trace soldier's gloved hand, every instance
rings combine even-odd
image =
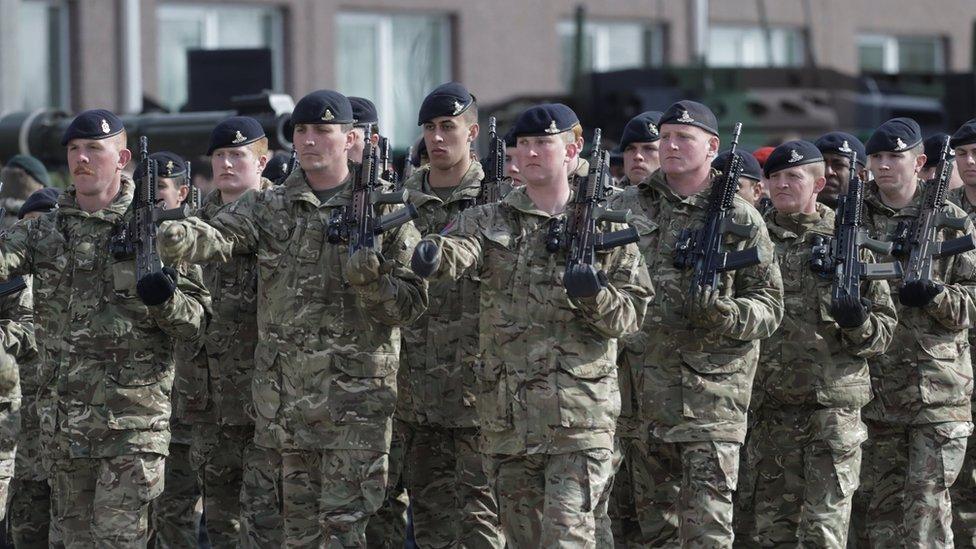
[[[361,248],[352,254],[345,263],[345,278],[350,285],[357,286],[361,286],[369,284],[378,280],[381,274],[380,272],[381,262],[379,254],[374,250],[366,248]]]
[[[181,223],[170,221],[162,224],[158,233],[157,247],[162,260],[166,263],[175,263],[184,259],[183,256],[189,249],[191,245],[187,236],[187,229]]]
[[[862,326],[868,319],[868,303],[864,298],[856,299],[851,296],[845,296],[837,300],[832,302],[830,308],[830,313],[837,324],[843,328],[856,328]]]
[[[425,279],[430,277],[438,269],[440,262],[440,248],[435,242],[428,240],[421,240],[415,247],[411,260],[411,268],[415,274]]]
[[[138,280],[136,289],[139,297],[144,304],[148,306],[154,306],[159,305],[167,301],[175,293],[179,276],[176,270],[170,267],[164,267],[161,271],[148,274]]]
[[[930,303],[944,290],[944,286],[936,282],[929,280],[919,280],[904,284],[899,290],[899,300],[902,305],[909,307],[924,307]]]
[[[577,264],[567,269],[564,275],[563,283],[569,297],[576,298],[583,298],[595,296],[608,285],[608,278],[605,272],[601,270],[597,271],[594,266]]]
[[[730,299],[721,296],[721,291],[717,289],[713,290],[709,287],[701,287],[689,297],[688,317],[692,324],[701,328],[723,330],[732,326],[734,322],[735,307]]]

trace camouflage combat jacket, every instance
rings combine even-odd
[[[221,425],[254,425],[254,410],[251,388],[253,379],[255,350],[258,339],[257,314],[257,295],[258,275],[254,254],[235,255],[229,262],[206,263],[204,270],[204,282],[211,296],[212,316],[203,340],[204,346],[203,355],[194,357],[189,363],[190,370],[185,377],[187,382],[176,381],[178,386],[187,397],[188,421],[195,423],[211,423]],[[197,215],[204,221],[212,219],[229,208],[232,203],[224,203],[219,190],[213,190],[205,199]],[[260,191],[270,188],[273,183],[267,179],[262,179]]]
[[[706,215],[710,188],[688,197],[681,197],[668,187],[663,172],[658,169],[651,177],[613,197],[609,204],[616,209],[630,209],[633,215],[631,221],[640,234],[640,246],[656,284],[656,297],[650,304],[642,331],[627,339],[623,361],[630,369],[629,386],[630,401],[624,403],[624,413],[629,415],[631,427],[639,421],[641,430],[667,442],[686,442],[708,440],[743,442],[752,384],[759,356],[759,341],[770,336],[779,325],[783,315],[782,284],[779,268],[772,262],[773,250],[765,225],[758,212],[736,195],[732,217],[736,222],[758,227],[753,237],[744,239],[730,234],[725,239],[725,250],[735,250],[758,247],[767,260],[759,265],[721,274],[719,282],[722,295],[733,299],[736,309],[734,325],[725,334],[692,326],[685,316],[685,302],[690,290],[692,271],[675,268],[673,252],[682,229],[702,227]]]
[[[200,281],[192,282],[181,276],[176,293],[162,305],[147,307],[136,294],[135,258],[115,259],[109,245],[118,223],[129,222],[134,186],[131,180],[123,177],[120,193],[107,208],[88,214],[78,206],[73,187],[60,196],[59,209],[33,220],[13,226],[0,241],[0,278],[32,274],[35,328],[40,360],[50,372],[40,399],[41,426],[52,438],[56,458],[81,457],[106,457],[142,452],[167,454],[169,444],[170,400],[174,374],[174,340],[200,338],[205,324],[205,308],[209,301]]]
[[[386,452],[389,448],[396,395],[396,376],[400,351],[400,326],[416,320],[427,307],[426,283],[410,271],[407,264],[420,235],[410,222],[378,238],[384,259],[383,274],[377,282],[360,288],[347,284],[342,269],[349,255],[346,243],[328,243],[328,228],[333,212],[348,205],[352,197],[351,182],[359,168],[351,163],[350,174],[341,191],[323,204],[317,199],[299,167],[282,184],[260,192],[249,192],[207,222],[195,218],[163,225],[164,232],[186,230],[189,248],[182,259],[197,263],[213,261],[228,262],[241,255],[256,255],[258,276],[257,299],[258,334],[252,388],[255,411],[255,443],[268,448],[316,450],[333,449],[359,449]],[[171,240],[162,235],[159,248],[165,257],[181,255]]]
[[[898,321],[891,348],[884,354],[869,360],[875,398],[864,410],[864,417],[880,421],[904,424],[923,424],[951,421],[969,421],[971,417],[971,397],[973,389],[973,376],[967,330],[972,326],[976,315],[976,250],[937,260],[933,263],[933,279],[944,285],[944,291],[924,308],[906,307],[896,302]],[[884,241],[894,238],[898,223],[916,218],[924,195],[921,183],[910,204],[898,210],[885,206],[875,185],[872,181],[865,196],[865,225]],[[940,238],[947,240],[973,231],[973,221],[967,221],[965,231],[941,229]],[[942,211],[955,216],[965,216],[964,211],[948,202]]]
[[[37,411],[37,398],[45,375],[38,357],[33,324],[33,301],[30,286],[30,276],[24,279],[26,286],[23,290],[0,297],[0,344],[16,362],[21,390],[21,402],[20,433],[18,440],[16,459],[16,478],[35,481],[47,480],[46,471],[42,465],[39,418]]]
[[[888,285],[884,280],[866,281],[861,284],[861,295],[872,303],[867,322],[858,328],[844,329],[836,324],[830,312],[833,281],[814,272],[810,264],[813,240],[816,235],[833,237],[835,213],[827,207],[818,203],[814,214],[785,214],[772,210],[767,218],[767,225],[775,250],[775,256],[781,272],[784,290],[784,316],[779,329],[761,344],[761,357],[756,376],[754,396],[767,406],[773,408],[779,405],[811,405],[824,407],[862,408],[872,397],[867,359],[884,352],[891,342],[897,320]],[[867,262],[875,261],[869,251],[862,249],[861,260]],[[753,403],[754,410],[761,403]]]
[[[474,389],[474,366],[478,352],[479,282],[477,275],[468,273],[457,281],[431,280],[428,289],[430,304],[426,313],[415,323],[403,329],[403,344],[398,382],[399,395],[397,417],[410,422],[456,428],[478,426]],[[434,193],[427,182],[428,165],[416,171],[403,184],[410,193],[409,201],[417,207],[421,217],[413,221],[421,235],[438,234],[463,210],[473,206],[480,192],[484,173],[480,163],[473,162],[448,200],[442,202]]]
[[[612,448],[615,424],[620,408],[615,365],[618,337],[638,331],[653,287],[635,244],[597,253],[597,260],[609,277],[610,285],[593,298],[568,299],[563,282],[566,252],[549,253],[545,245],[552,223],[565,218],[565,214],[551,215],[536,208],[523,186],[511,191],[501,202],[466,210],[446,229],[446,236],[434,235],[425,237],[441,245],[441,262],[437,277],[456,280],[471,272],[481,279],[479,357],[476,367],[476,402],[484,444],[483,451],[492,454],[556,454],[592,448]]]
[[[973,223],[976,224],[976,206],[970,202],[965,194],[965,187],[950,190],[948,196],[948,200],[962,209]],[[969,334],[970,352],[976,345],[976,329],[970,329]],[[974,391],[971,399],[976,399],[976,391]]]

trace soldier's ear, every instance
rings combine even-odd
[[[258,161],[258,173],[261,174],[264,170],[269,160],[269,154],[266,153],[259,156]]]
[[[716,136],[710,136],[709,139],[707,156],[710,158],[716,156],[718,152],[720,144],[720,139]]]
[[[924,166],[927,159],[927,156],[923,153],[916,156],[915,167],[915,173],[920,173]]]
[[[479,124],[475,123],[469,127],[469,132],[468,141],[472,143],[476,141],[478,136],[480,132],[480,128]]]
[[[814,186],[814,194],[818,194],[824,189],[826,181],[826,176],[819,176],[816,180]]]
[[[132,157],[132,154],[130,150],[126,148],[124,148],[119,151],[119,158],[117,166],[118,169],[121,170],[128,164]]]

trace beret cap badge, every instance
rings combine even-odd
[[[171,159],[169,162],[168,160],[165,166],[167,175],[172,175],[174,168],[174,163]]]
[[[848,141],[844,140],[841,147],[837,149],[841,152],[847,153],[850,153],[855,152],[851,148]]]
[[[800,154],[794,149],[793,150],[792,148],[791,153],[789,160],[790,163],[795,163],[800,161],[803,160],[804,156]]]
[[[330,121],[335,119],[335,117],[331,110],[332,109],[326,108],[321,118],[324,121]]]
[[[242,143],[248,139],[238,130],[237,130],[234,138],[231,143],[237,144]]]
[[[545,132],[549,134],[555,134],[560,133],[560,131],[555,120],[552,120],[548,128],[545,129]]]
[[[683,123],[694,123],[695,121],[689,114],[688,110],[683,110],[681,116],[676,120]]]
[[[465,106],[461,103],[458,101],[454,101],[453,108],[453,115],[459,115],[464,110]]]
[[[110,133],[111,129],[110,125],[107,120],[103,118],[101,121],[101,130],[106,134]]]
[[[897,138],[896,139],[896,150],[900,151],[906,149],[907,149],[907,144],[899,137]]]
[[[649,133],[653,135],[659,135],[659,132],[657,128],[654,124],[653,122],[649,122],[647,126]]]

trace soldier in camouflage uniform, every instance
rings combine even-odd
[[[180,276],[169,267],[136,280],[134,258],[113,255],[111,243],[120,233],[121,224],[131,219],[134,184],[121,174],[131,155],[125,147],[126,135],[120,119],[106,110],[82,112],[63,134],[73,184],[59,200],[59,209],[51,214],[13,227],[0,241],[0,278],[32,275],[36,334],[41,362],[51,368],[39,405],[41,424],[51,445],[44,451],[50,458],[54,513],[68,547],[128,547],[147,544],[149,505],[162,492],[164,461],[169,445],[170,395],[174,373],[173,352],[175,339],[193,340],[203,334],[205,308],[210,301],[200,283]]]
[[[857,535],[872,547],[953,546],[950,489],[960,471],[971,429],[972,370],[967,333],[976,315],[976,252],[972,251],[934,261],[932,279],[899,286],[898,323],[894,336],[896,342],[887,353],[869,360],[874,398],[862,412],[869,429],[869,441],[865,444],[861,488],[869,501],[865,529]],[[899,223],[917,219],[924,192],[916,177],[923,164],[922,139],[918,124],[908,118],[895,118],[881,125],[867,142],[868,166],[875,177],[865,198],[865,225],[884,239],[893,240]],[[938,233],[941,241],[973,232],[973,223],[967,220],[963,231],[943,227]],[[965,216],[959,208],[948,203],[942,211],[949,216]]]
[[[0,170],[0,182],[4,182],[0,194],[0,208],[5,209],[6,215],[0,219],[0,228],[8,228],[16,222],[19,211],[26,199],[39,190],[50,186],[50,177],[44,165],[34,157],[26,155],[14,155]]]
[[[763,180],[762,169],[753,155],[740,149],[736,154],[741,160],[742,172],[739,178],[739,196],[759,211],[759,201],[767,194]],[[712,168],[720,171],[724,169],[728,162],[730,151],[723,151],[712,162]]]
[[[689,296],[692,271],[676,269],[672,255],[682,229],[697,229],[703,224],[709,201],[709,182],[720,175],[709,167],[720,146],[715,116],[705,105],[683,100],[669,107],[660,120],[662,168],[645,181],[612,198],[611,207],[632,209],[644,256],[658,286],[656,299],[650,304],[642,332],[630,339],[622,359],[630,363],[632,380],[631,405],[645,427],[642,443],[626,456],[631,462],[636,511],[640,520],[641,542],[651,546],[730,547],[732,542],[732,495],[737,483],[739,451],[746,433],[746,414],[759,353],[759,340],[769,337],[779,325],[782,315],[782,284],[778,267],[772,260],[772,245],[759,213],[736,195],[731,213],[737,223],[756,227],[752,237],[727,236],[726,249],[759,248],[761,264],[721,274],[718,291],[699,290]]]
[[[862,301],[832,303],[832,280],[811,269],[811,251],[815,239],[834,236],[835,213],[816,199],[825,182],[823,156],[813,143],[792,140],[775,148],[764,167],[774,207],[766,219],[783,279],[785,316],[779,329],[761,345],[761,355],[754,388],[756,401],[751,407],[757,421],[749,435],[746,451],[747,473],[739,483],[748,483],[755,502],[754,531],[745,533],[744,545],[763,547],[788,546],[845,548],[853,494],[858,485],[861,460],[861,444],[868,436],[860,415],[861,408],[872,398],[867,359],[886,351],[897,321],[887,282],[879,279],[861,284]],[[870,253],[864,250],[859,259],[868,262],[874,261]]]
[[[399,326],[414,321],[427,307],[426,283],[406,268],[410,252],[420,237],[410,222],[379,236],[377,249],[361,248],[351,255],[334,214],[348,212],[357,165],[347,162],[351,141],[352,109],[346,96],[324,89],[300,99],[293,112],[294,140],[301,165],[281,185],[259,193],[249,193],[206,223],[194,218],[162,225],[160,249],[166,259],[199,262],[231,260],[235,255],[256,255],[258,274],[258,340],[252,390],[255,409],[255,444],[280,461],[284,545],[306,547],[320,544],[364,547],[366,521],[379,508],[384,496],[400,348]],[[379,206],[381,214],[391,209]]]
[[[14,480],[11,486],[9,518],[11,536],[15,547],[40,548],[59,545],[60,537],[57,533],[49,540],[49,529],[51,525],[51,495],[47,472],[43,466],[37,403],[37,396],[46,375],[38,358],[33,325],[33,298],[27,278],[17,278],[0,285],[0,306],[2,310],[4,342],[3,346],[16,360],[20,378],[22,398],[20,435],[18,439]],[[57,203],[59,189],[44,188],[33,193],[20,207],[17,216],[21,219],[34,219],[53,209]]]
[[[956,546],[966,548],[976,547],[976,445],[971,442],[967,446],[965,460],[959,476],[950,490],[953,514],[952,527]],[[964,183],[963,187],[956,189],[949,194],[949,200],[959,207],[969,216],[970,220],[976,222],[976,118],[961,126],[953,135],[950,144],[955,154],[955,162],[956,170]],[[970,330],[969,339],[971,352],[976,344],[976,331]]]
[[[407,432],[405,479],[411,502],[416,542],[423,547],[505,547],[498,522],[497,509],[483,466],[474,391],[474,366],[478,352],[479,284],[470,274],[457,282],[437,280],[429,284],[431,306],[420,320],[403,331],[397,414]],[[422,235],[438,234],[461,212],[482,202],[481,185],[484,174],[481,164],[471,159],[470,150],[478,135],[478,111],[475,99],[461,84],[451,83],[434,88],[420,107],[419,117],[431,162],[413,173],[404,185],[421,216],[414,222]]]
[[[171,439],[166,463],[163,493],[152,504],[152,528],[154,532],[149,546],[158,548],[191,547],[197,543],[199,519],[195,509],[202,496],[195,471],[190,462],[190,426],[185,420],[186,402],[178,388],[180,384],[179,373],[183,360],[181,353],[176,352],[177,374],[172,395],[172,412],[170,424]],[[162,150],[151,155],[157,166],[156,176],[157,186],[156,197],[161,208],[168,209],[178,208],[187,199],[189,192],[185,161],[176,154]],[[136,181],[141,181],[145,169],[140,163],[135,170],[133,176]],[[193,276],[202,277],[199,271]]]
[[[254,255],[236,255],[229,262],[209,263],[204,266],[204,281],[211,295],[213,313],[203,343],[203,351],[178,387],[186,392],[190,409],[186,418],[192,425],[190,456],[204,493],[204,508],[210,540],[215,547],[251,546],[268,547],[282,544],[277,484],[269,486],[262,482],[242,488],[244,478],[274,480],[278,470],[261,470],[261,465],[268,462],[254,446],[254,408],[252,398],[255,347],[258,339],[257,316],[257,270]],[[232,117],[218,124],[212,132],[209,150],[216,188],[203,201],[197,216],[206,221],[217,217],[249,191],[264,192],[273,184],[262,176],[268,156],[268,141],[259,122],[245,117]],[[242,513],[242,500],[246,502],[247,512]],[[249,461],[246,457],[257,454],[256,459]],[[237,139],[238,132],[247,139]]]
[[[526,110],[516,121],[517,152],[527,186],[514,189],[500,202],[466,210],[439,235],[428,235],[414,253],[414,269],[419,273],[453,281],[474,273],[480,280],[480,356],[475,368],[475,397],[491,483],[498,502],[500,519],[508,544],[513,547],[595,547],[596,526],[594,510],[612,475],[613,432],[619,409],[619,393],[616,376],[616,338],[637,331],[653,289],[635,244],[598,252],[599,286],[580,289],[571,277],[564,287],[565,254],[548,251],[546,244],[565,215],[564,209],[572,191],[567,184],[568,172],[580,151],[573,130],[577,117],[564,105],[544,105]]]
[[[862,181],[868,181],[868,175],[866,167],[867,158],[863,143],[853,135],[843,132],[834,131],[823,135],[816,140],[815,144],[824,157],[826,183],[823,191],[818,194],[818,201],[832,208],[836,208],[839,196],[847,192],[851,169],[850,154],[856,152],[856,166],[854,167]]]
[[[633,118],[625,125],[618,148],[623,158],[624,177],[617,184],[620,188],[636,185],[648,177],[660,167],[658,152],[660,135],[658,125],[662,113],[658,111],[646,111]]]

